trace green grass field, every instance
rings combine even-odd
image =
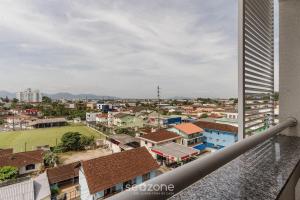
[[[56,140],[59,144],[61,138],[64,133],[69,132],[78,132],[84,135],[89,135],[87,136],[93,135],[97,138],[103,138],[104,136],[97,132],[92,129],[85,126],[65,126],[65,127],[38,129],[22,131],[6,132],[0,132],[0,148],[14,148],[14,152],[21,152],[25,150],[25,142],[27,151],[35,149],[36,146],[41,145],[45,145],[56,146]]]

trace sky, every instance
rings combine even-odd
[[[32,0],[20,1],[2,0],[0,6],[0,90],[13,91],[19,91],[29,87],[40,90],[45,93],[68,92],[77,94],[82,93],[93,93],[99,95],[136,98],[156,98],[156,86],[160,84],[162,97],[166,98],[178,96],[183,97],[237,97],[237,0],[229,0],[112,0]]]

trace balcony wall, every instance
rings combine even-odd
[[[280,112],[279,119],[282,120],[289,116],[293,116],[300,122],[300,0],[279,0],[279,9],[280,23],[279,32],[279,61],[280,66],[279,72]],[[290,129],[283,132],[283,134],[300,137],[300,125]]]

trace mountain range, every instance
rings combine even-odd
[[[44,96],[47,96],[51,98],[52,99],[58,100],[61,99],[73,100],[74,99],[108,99],[117,99],[117,97],[109,96],[104,96],[92,94],[74,94],[65,92],[61,92],[59,93],[49,94],[43,93]],[[16,97],[16,93],[9,92],[5,91],[0,91],[0,97],[1,97],[5,98],[6,96],[11,99]]]

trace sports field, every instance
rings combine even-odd
[[[50,128],[42,129],[38,129],[22,131],[6,132],[0,132],[0,148],[14,148],[14,152],[20,152],[25,151],[25,145],[27,151],[35,149],[36,146],[42,145],[46,145],[55,146],[57,141],[58,144],[61,138],[64,133],[69,132],[78,132],[84,135],[89,135],[87,136],[93,135],[97,138],[103,138],[103,135],[97,132],[92,129],[85,126],[66,126],[64,127]]]

